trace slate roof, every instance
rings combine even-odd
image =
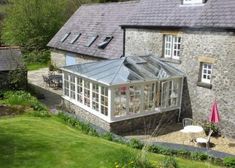
[[[220,28],[235,29],[235,0],[209,0],[203,5],[182,5],[182,0],[142,0],[136,7],[135,11],[126,23],[123,23],[123,26],[142,26],[177,27],[203,28]]]
[[[105,58],[109,59],[116,58],[120,58],[123,54],[123,32],[120,26],[122,23],[126,22],[129,16],[133,12],[137,2],[135,1],[131,1],[127,2],[123,2],[111,3],[100,4],[82,5],[65,24],[59,31],[52,39],[47,46],[54,48],[81,54],[97,57]],[[113,38],[109,44],[105,49],[100,49],[96,46],[101,43],[107,36],[113,36]],[[85,47],[86,43],[90,40],[89,37],[95,36],[98,35],[98,37],[94,43],[89,47]],[[79,33],[83,34],[79,38],[74,44],[68,43]],[[61,40],[65,34],[71,32],[71,33],[67,39],[62,43]]]
[[[170,65],[161,61],[154,56],[149,55],[147,56],[142,56],[124,57],[117,59],[107,60],[76,65],[66,66],[60,69],[68,72],[93,80],[106,85],[117,85],[124,84],[132,82],[141,81],[147,81],[160,80],[169,78],[174,77],[181,77],[185,74]]]
[[[23,60],[22,62],[21,52],[19,48],[0,47],[0,71],[7,71],[14,70],[18,67],[23,66]]]

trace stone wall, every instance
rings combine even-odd
[[[211,30],[199,30],[201,31],[190,30],[170,31],[139,29],[126,29],[126,35],[125,56],[142,55],[152,54],[160,57],[164,61],[166,61],[186,73],[187,79],[184,88],[182,107],[182,116],[192,117],[197,120],[207,120],[210,111],[211,103],[216,99],[218,103],[219,110],[221,117],[220,127],[223,134],[233,137],[235,137],[235,83],[235,36],[234,32],[226,32]],[[181,57],[179,61],[169,60],[162,58],[163,52],[163,38],[164,34],[176,34],[182,37]],[[213,64],[212,81],[212,89],[199,86],[198,82],[200,70],[200,61],[204,61],[212,60]]]
[[[56,67],[60,67],[65,66],[66,62],[66,54],[70,52],[66,52],[61,50],[52,49],[54,50],[51,50],[51,60],[52,64],[56,66]],[[82,55],[80,54],[76,54],[72,53],[74,56],[77,64],[82,63],[84,63],[89,62],[103,60],[100,58],[94,57]]]
[[[138,134],[147,133],[151,133],[157,126],[160,123],[162,128],[166,126],[177,122],[178,114],[178,110],[171,111],[167,112],[158,113],[142,117],[135,118],[127,120],[110,123],[107,122],[94,115],[89,112],[70,102],[68,100],[62,99],[63,105],[63,109],[73,115],[77,116],[79,119],[92,124],[99,128],[101,128],[105,130],[106,131],[110,131],[117,134],[121,135],[128,134],[133,134],[137,133]]]

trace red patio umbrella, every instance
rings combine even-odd
[[[217,123],[221,120],[220,119],[217,103],[216,100],[215,100],[212,105],[211,108],[211,110],[209,118],[209,122],[213,123]]]

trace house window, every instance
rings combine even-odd
[[[212,64],[206,63],[201,63],[201,82],[204,83],[211,84],[212,70],[212,66],[213,68]]]
[[[175,80],[166,81],[161,83],[161,106],[166,108],[167,107],[174,107],[178,106],[179,102],[179,98],[180,84],[180,80],[178,79],[173,79]]]
[[[62,37],[60,41],[63,43],[69,36],[71,33],[69,33],[71,32],[67,33]]]
[[[101,86],[101,113],[107,116],[108,114],[108,89],[105,87]]]
[[[72,44],[73,44],[78,40],[81,35],[81,33],[78,34],[74,36],[74,38],[69,42]]]
[[[154,84],[148,84],[144,86],[144,111],[149,111],[153,110],[154,106]]]
[[[79,77],[77,77],[77,101],[81,103],[83,103],[83,79]]]
[[[99,45],[98,43],[98,48],[103,49],[105,49],[110,42],[113,38],[114,37],[106,37],[103,41],[103,43],[102,41]]]
[[[87,43],[85,45],[86,47],[90,47],[95,41],[98,37],[98,35],[94,36],[92,36],[92,37],[88,39]]]
[[[127,96],[128,86],[124,85],[122,86],[121,86],[115,89],[114,104],[114,116],[116,117],[125,116],[128,109],[127,100]]]
[[[66,73],[64,73],[64,95],[69,96],[69,75]]]
[[[84,104],[89,107],[90,107],[90,82],[85,80],[84,81]]]
[[[98,84],[94,84],[93,82],[92,87],[92,108],[97,111],[99,111],[99,85]]]
[[[201,4],[205,3],[205,0],[183,0],[183,4],[188,5],[199,4]]]
[[[75,99],[75,76],[74,75],[70,75],[70,98]]]
[[[181,42],[181,37],[176,36],[172,35],[165,35],[164,38],[165,45],[164,46],[164,57],[166,58],[179,59],[180,54]]]
[[[138,86],[130,86],[129,89],[129,112],[132,113],[140,113],[141,97],[141,88]]]

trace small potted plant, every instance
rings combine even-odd
[[[203,127],[206,135],[208,135],[211,129],[212,131],[213,129],[213,132],[211,136],[216,137],[218,137],[220,135],[219,131],[219,127],[217,126],[213,123],[207,123],[209,122],[205,123]]]

